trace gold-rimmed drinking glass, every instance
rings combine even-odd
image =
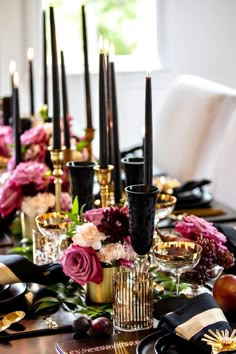
[[[171,273],[175,276],[176,280],[176,295],[179,296],[179,290],[180,280],[181,274],[190,270],[194,268],[198,263],[200,259],[202,250],[201,246],[193,242],[183,241],[173,241],[171,242],[165,242],[155,245],[153,249],[155,257],[156,257],[158,265],[161,270],[166,271]]]

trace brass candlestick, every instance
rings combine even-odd
[[[86,140],[88,143],[88,148],[87,146],[88,152],[88,160],[91,161],[92,161],[92,142],[94,138],[94,134],[95,130],[94,128],[86,128],[85,130],[85,134]]]
[[[64,152],[65,148],[59,149],[53,149],[49,147],[50,154],[51,156],[51,160],[53,164],[53,176],[55,177],[54,181],[55,187],[56,209],[56,213],[61,211],[61,194],[62,178],[63,172],[62,168],[64,161]]]
[[[100,185],[101,206],[102,207],[106,207],[110,206],[111,201],[110,198],[110,188],[112,173],[114,166],[112,165],[107,165],[109,166],[105,169],[101,169],[99,165],[94,166],[94,170],[98,180],[98,182]]]

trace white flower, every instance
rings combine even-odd
[[[38,193],[36,196],[32,197],[24,197],[21,207],[22,211],[27,215],[32,217],[36,217],[38,215],[45,213],[51,208],[55,207],[55,196],[51,193]]]
[[[82,247],[90,247],[94,249],[95,250],[99,250],[101,247],[101,240],[105,240],[106,236],[102,233],[98,231],[97,227],[92,223],[83,223],[85,224],[76,226],[76,233],[72,238],[74,244],[79,245]]]

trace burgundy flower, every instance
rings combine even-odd
[[[73,280],[81,285],[85,285],[87,282],[91,281],[98,284],[102,281],[103,276],[102,275],[102,269],[101,264],[96,251],[89,247],[82,247],[78,245],[72,245],[66,249],[60,259],[61,264],[63,269],[63,272]]]

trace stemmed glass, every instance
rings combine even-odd
[[[176,279],[176,295],[179,296],[179,290],[180,280],[181,274],[190,270],[194,268],[198,263],[200,259],[202,250],[201,246],[193,242],[183,241],[173,241],[171,242],[165,242],[155,245],[153,250],[158,262],[159,267],[163,270],[168,272],[173,273]]]
[[[154,226],[156,203],[157,196],[159,191],[158,187],[151,185],[145,185],[135,185],[127,186],[125,189],[127,196],[128,203],[129,209],[129,218],[131,238],[131,243],[135,252],[136,252],[138,256],[135,265],[138,270],[142,270],[147,267],[147,254],[152,246],[153,240]]]

